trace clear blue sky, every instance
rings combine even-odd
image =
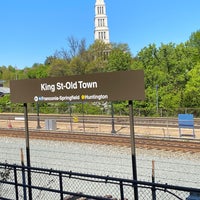
[[[94,8],[95,0],[0,0],[0,66],[4,65],[6,66],[11,65],[18,68],[31,67],[35,63],[44,63],[46,57],[53,55],[55,51],[63,48],[67,48],[67,38],[72,36],[78,39],[85,39],[88,46],[94,42]],[[191,33],[200,29],[200,0],[104,0],[107,7],[108,23],[110,31],[110,38],[111,42],[120,43],[127,43],[129,46],[133,55],[135,55],[144,47],[154,43],[159,47],[161,43],[167,44],[171,42],[177,44],[184,42],[189,39]]]

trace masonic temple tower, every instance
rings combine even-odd
[[[94,39],[97,40],[101,40],[105,42],[105,43],[109,43],[109,34],[108,21],[106,13],[106,6],[104,0],[96,0],[95,7],[95,22]]]

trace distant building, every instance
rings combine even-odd
[[[104,0],[96,0],[95,7],[95,22],[94,39],[96,40],[100,40],[105,42],[106,43],[110,43],[109,35],[108,20],[106,13],[106,6]]]
[[[10,88],[2,86],[4,85],[2,84],[6,81],[0,80],[0,97],[4,96],[6,94],[10,94]]]

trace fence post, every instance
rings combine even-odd
[[[85,119],[84,110],[84,104],[82,100],[82,119],[83,117],[82,121],[83,125],[83,130],[85,134],[85,121],[84,117]]]
[[[16,166],[14,166],[14,173],[15,187],[15,194],[16,200],[19,200],[18,193],[18,187],[17,174]]]
[[[124,182],[120,181],[120,190],[121,200],[124,200],[124,194],[123,187],[123,183]]]
[[[152,160],[152,183],[155,183],[155,162],[156,161]],[[156,200],[156,190],[155,186],[152,186],[152,200]]]
[[[116,133],[115,126],[114,115],[114,111],[113,102],[111,102],[111,120],[112,128],[111,133],[115,134]]]
[[[61,200],[65,199],[63,197],[63,187],[62,178],[62,174],[63,173],[59,172],[59,177],[60,191],[60,200]]]

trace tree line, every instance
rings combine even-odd
[[[90,73],[120,71],[143,69],[145,74],[145,93],[146,97],[145,101],[139,101],[133,102],[136,108],[144,109],[145,111],[144,115],[155,115],[160,109],[173,111],[178,108],[191,108],[195,109],[200,107],[200,30],[192,33],[187,41],[179,44],[172,43],[164,44],[162,42],[158,48],[154,43],[141,49],[136,55],[132,55],[128,45],[123,43],[116,43],[106,44],[101,41],[96,41],[87,48],[86,39],[78,40],[72,36],[67,39],[66,49],[57,50],[54,54],[47,57],[44,63],[35,63],[33,66],[22,69],[18,69],[12,66],[0,66],[0,80],[4,80],[6,81],[5,85],[9,86],[9,80],[54,77],[73,75],[82,75]],[[115,110],[126,110],[127,103],[121,102],[115,102],[114,105]],[[9,97],[5,96],[0,99],[1,106],[12,105],[9,101]],[[93,114],[98,113],[97,109],[90,106],[87,108],[93,110]],[[102,105],[98,108],[102,110]]]

